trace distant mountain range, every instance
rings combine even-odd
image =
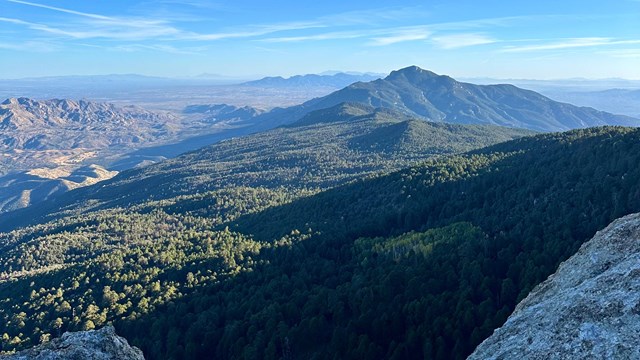
[[[366,82],[378,79],[381,76],[369,74],[359,74],[337,73],[330,75],[319,75],[315,74],[299,75],[293,76],[288,78],[284,78],[279,76],[275,77],[266,77],[259,80],[251,81],[240,84],[246,86],[267,87],[330,87],[338,89],[349,85],[356,82]]]
[[[447,76],[441,75],[413,66],[392,72],[385,78],[366,83],[356,83],[326,96],[308,101],[301,105],[283,109],[277,109],[256,118],[256,122],[272,125],[274,123],[285,124],[294,122],[309,112],[333,106],[345,102],[360,103],[377,107],[390,108],[415,117],[423,118],[430,121],[463,124],[489,124],[528,129],[538,131],[561,131],[571,129],[605,125],[616,125],[635,126],[640,125],[640,120],[625,116],[611,114],[590,108],[580,107],[554,101],[535,92],[518,88],[512,85],[476,85],[459,82]]]
[[[566,91],[552,90],[544,91],[552,98],[558,100],[563,101],[582,106],[591,106],[601,110],[622,114],[638,118],[640,118],[640,84],[637,89],[613,89],[594,91]]]

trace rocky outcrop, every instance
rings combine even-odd
[[[99,330],[86,331],[65,333],[60,337],[49,342],[21,352],[4,357],[5,360],[66,360],[71,359],[94,360],[130,360],[128,359],[140,360],[144,359],[142,351],[135,347],[130,346],[125,339],[116,335],[115,330],[112,326],[107,326]]]
[[[640,359],[640,260],[640,214],[632,214],[617,220],[595,235],[593,239],[583,245],[575,255],[560,265],[559,269],[544,282],[536,287],[516,308],[505,324],[479,346],[468,359]]]

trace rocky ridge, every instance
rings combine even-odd
[[[64,99],[38,100],[26,98],[10,98],[0,103],[0,213],[24,207],[47,199],[52,195],[109,178],[117,173],[105,169],[114,159],[136,149],[168,141],[176,137],[184,126],[178,116],[162,112],[152,112],[136,106],[118,106],[111,104],[81,100],[77,101]]]
[[[21,149],[46,150],[68,148],[102,148],[116,145],[139,144],[170,136],[173,131],[173,124],[178,121],[174,115],[151,112],[135,106],[118,107],[112,104],[92,102],[55,99],[49,100],[36,100],[25,98],[10,98],[0,104],[0,149],[8,150]]]
[[[469,358],[473,360],[486,359],[640,359],[640,294],[637,290],[640,286],[640,214],[632,214],[616,220],[582,246],[576,254],[560,265],[556,273],[535,288],[516,308],[505,324],[479,346]]]
[[[13,354],[5,356],[4,360],[61,360],[72,359],[95,360],[143,360],[144,356],[141,350],[128,344],[127,340],[117,335],[113,326],[107,326],[99,330],[95,330],[65,333],[61,337],[30,349]]]

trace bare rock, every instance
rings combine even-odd
[[[142,351],[135,347],[130,346],[125,339],[116,335],[115,330],[112,326],[107,326],[99,330],[95,330],[65,333],[61,337],[44,344],[7,356],[2,359],[11,360],[115,360],[127,360],[131,359],[138,360],[143,360],[144,358]]]
[[[631,214],[615,221],[582,246],[576,254],[561,264],[556,273],[539,285],[519,304],[503,326],[497,330],[475,350],[470,359],[640,359],[640,214]]]

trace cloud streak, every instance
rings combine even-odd
[[[84,26],[89,30],[69,30],[38,23],[26,21],[20,19],[0,17],[0,22],[4,22],[22,26],[38,31],[53,35],[63,36],[75,39],[89,39],[98,38],[124,40],[137,40],[175,35],[181,33],[176,29],[168,27],[145,26],[133,25],[133,28],[128,28],[108,26]]]
[[[526,52],[534,52],[554,50],[560,50],[576,48],[607,46],[629,44],[639,44],[640,40],[617,40],[605,37],[585,37],[583,38],[570,38],[557,40],[540,44],[535,44],[519,46],[508,46],[501,50],[504,52],[511,53]]]
[[[249,30],[234,32],[224,32],[205,34],[200,33],[186,32],[178,35],[177,38],[185,40],[211,41],[238,38],[249,38],[272,34],[274,33],[288,31],[321,28],[326,26],[317,22],[293,22],[291,23],[286,23],[266,25],[256,25],[249,27]]]
[[[423,40],[427,39],[432,33],[425,27],[416,27],[418,28],[405,29],[401,29],[391,34],[385,36],[375,37],[371,39],[370,45],[377,46],[385,46],[403,42]]]
[[[294,42],[315,41],[335,40],[346,39],[351,39],[362,38],[368,35],[360,32],[352,32],[346,31],[344,32],[332,32],[309,35],[298,36],[280,37],[275,37],[258,40],[262,42],[273,43],[290,43]]]
[[[45,42],[31,41],[21,43],[17,44],[16,43],[4,42],[0,41],[0,50],[22,51],[35,52],[51,52],[57,50],[58,47],[50,43]]]
[[[509,53],[545,52],[592,47],[639,44],[639,40],[622,40],[611,37],[586,37],[537,40],[506,40],[501,36],[497,39],[491,32],[497,33],[499,28],[509,28],[525,22],[544,21],[548,19],[562,19],[563,15],[532,15],[475,19],[463,21],[423,23],[428,14],[420,8],[398,7],[347,12],[317,17],[309,20],[240,26],[205,28],[190,28],[185,22],[203,20],[187,19],[180,20],[161,18],[112,16],[47,5],[25,0],[3,0],[18,6],[42,9],[67,15],[64,23],[23,19],[12,16],[0,17],[0,22],[28,29],[33,31],[14,30],[26,34],[24,42],[43,39],[52,41],[73,39],[83,40],[86,45],[94,40],[94,45],[103,45],[109,49],[121,51],[159,51],[178,54],[196,54],[198,50],[210,48],[193,46],[217,41],[247,39],[254,43],[295,43],[319,41],[360,40],[351,42],[360,46],[381,47],[404,43],[417,42],[443,50],[453,50],[470,47],[498,43],[504,45],[496,52]],[[163,4],[187,5],[199,8],[223,6],[200,0],[162,0]],[[22,48],[10,42],[0,46],[1,49]],[[617,56],[635,57],[638,52],[630,51],[626,53],[619,52]],[[405,26],[410,19],[414,26]],[[71,44],[80,45],[79,41]]]
[[[498,41],[493,38],[483,34],[469,33],[463,33],[459,34],[455,34],[449,35],[437,36],[432,39],[435,44],[441,48],[446,49],[454,49],[466,47],[482,45],[495,43]]]
[[[106,20],[113,20],[113,18],[101,15],[81,12],[62,8],[56,7],[35,3],[25,1],[17,0],[5,0],[12,3],[19,4],[51,10],[71,14],[91,18],[95,19]]]
[[[321,22],[315,21],[280,23],[264,25],[253,25],[245,27],[243,31],[224,31],[212,33],[200,33],[178,29],[164,20],[154,20],[138,18],[126,18],[112,17],[45,5],[19,0],[5,0],[13,3],[25,5],[73,15],[84,18],[80,21],[71,21],[63,25],[54,26],[12,18],[0,18],[1,21],[23,26],[33,30],[40,31],[52,35],[66,36],[75,39],[94,39],[133,40],[156,39],[166,41],[180,40],[185,41],[213,41],[229,39],[249,38],[261,36],[284,31],[291,31],[326,27]]]
[[[601,52],[602,54],[617,58],[640,58],[640,48],[629,48],[625,49],[621,49],[604,51]]]

